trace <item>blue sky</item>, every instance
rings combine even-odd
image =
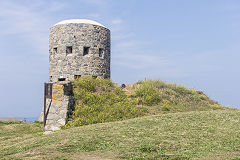
[[[83,18],[95,20],[103,24],[111,30],[112,44],[111,57],[111,77],[114,82],[119,83],[133,83],[139,80],[145,79],[159,79],[171,83],[175,83],[200,90],[204,91],[208,96],[222,104],[240,108],[239,94],[240,88],[240,66],[239,62],[240,58],[240,0],[234,0],[124,0],[40,0],[36,1],[28,0],[0,0],[0,105],[0,117],[38,117],[43,105],[43,83],[48,81],[48,44],[49,28],[56,23],[62,20],[69,19],[79,19]]]

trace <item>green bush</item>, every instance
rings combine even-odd
[[[144,83],[138,83],[140,84],[136,89],[135,93],[135,97],[138,97],[139,98],[138,101],[139,104],[148,105],[150,106],[156,104],[160,103],[161,99],[161,97],[159,91],[154,87],[155,86],[150,83],[146,83],[142,82]]]
[[[73,116],[72,120],[68,122],[65,126],[65,128],[73,127],[91,124],[107,122],[114,121],[123,120],[140,116],[144,115],[147,110],[141,106],[137,106],[136,101],[128,99],[127,95],[123,92],[121,87],[115,87],[111,80],[107,79],[94,79],[90,77],[83,77],[78,79],[73,82],[74,90],[74,95],[76,103],[75,105],[75,109],[73,112]]]
[[[85,91],[94,92],[97,90],[107,91],[105,90],[110,89],[111,89],[112,86],[113,88],[113,82],[111,80],[107,79],[95,79],[89,76],[84,77],[80,78],[79,78],[73,81],[73,85],[75,89],[80,89]]]

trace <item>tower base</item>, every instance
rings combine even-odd
[[[73,95],[72,84],[68,82],[56,82],[58,83],[53,83],[52,88],[52,99],[48,98],[46,98],[46,105],[45,116],[46,122],[44,127],[44,131],[46,132],[58,130],[62,127],[61,126],[65,125],[67,121],[67,119],[71,114],[72,108],[74,105],[74,99]],[[44,107],[39,118],[39,121],[44,121]]]

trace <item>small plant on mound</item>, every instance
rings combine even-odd
[[[83,77],[73,81],[74,91],[73,89],[75,101],[75,109],[73,112],[72,120],[69,121],[64,127],[67,128],[85,125],[106,122],[123,120],[140,116],[144,115],[147,110],[143,107],[137,105],[136,101],[129,99],[121,87],[117,87],[111,80],[107,79],[95,79],[91,77]]]
[[[155,84],[147,83],[137,82],[138,86],[136,87],[135,94],[133,97],[138,97],[138,103],[140,104],[147,105],[152,106],[150,105],[158,104],[160,103],[162,99],[160,94],[159,93],[158,89],[153,85]]]

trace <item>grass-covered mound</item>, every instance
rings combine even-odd
[[[128,119],[145,115],[146,109],[142,106],[137,105],[136,101],[132,99],[129,99],[121,87],[116,86],[111,80],[107,79],[95,79],[91,77],[85,77],[77,79],[73,83],[73,89],[75,101],[75,108],[74,108],[72,120],[68,122],[68,124],[64,127],[72,127],[85,125],[112,121],[116,121]]]
[[[148,115],[167,113],[172,112],[198,111],[209,110],[222,109],[226,108],[214,101],[209,99],[206,95],[199,91],[198,91],[173,84],[167,84],[158,80],[150,80],[140,81],[132,85],[127,85],[123,88],[118,86],[108,79],[95,79],[91,77],[83,77],[73,81],[73,89],[75,101],[75,106],[73,110],[73,114],[69,121],[65,127],[67,128],[91,124],[123,120]]]
[[[212,100],[203,93],[203,92],[192,89],[187,88],[179,85],[173,84],[168,84],[159,80],[146,80],[144,81],[140,81],[133,85],[129,85],[127,90],[131,90],[129,96],[135,99],[139,105],[148,106],[149,112],[151,114],[157,114],[165,112],[176,112],[195,111],[212,110],[221,109],[225,108],[225,107]]]
[[[130,159],[134,160],[153,159],[239,159],[240,155],[240,112],[237,110],[217,110],[213,111],[196,111],[190,112],[172,113],[153,116],[148,116],[122,121],[89,125],[63,130],[47,135],[42,135],[42,125],[35,123],[31,124],[25,123],[16,124],[6,123],[0,126],[0,159],[78,159],[93,159],[97,160],[110,159]]]

